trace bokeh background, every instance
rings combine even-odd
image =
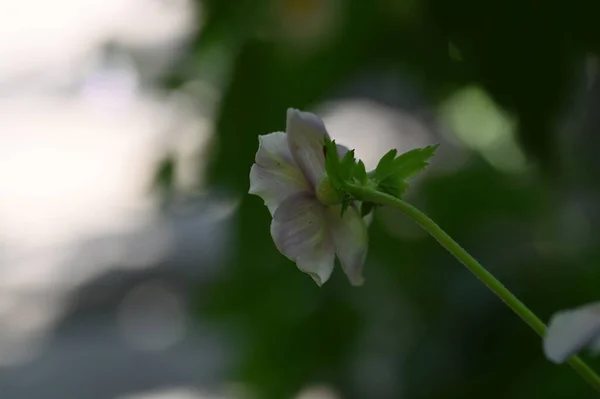
[[[566,366],[555,366],[544,359],[539,338],[451,256],[405,217],[390,209],[378,209],[371,227],[365,286],[353,289],[339,269],[322,289],[277,252],[269,236],[269,214],[259,198],[246,195],[258,135],[285,129],[285,110],[290,106],[320,114],[335,140],[349,147],[372,168],[386,151],[442,143],[431,167],[413,182],[406,198],[431,216],[544,320],[557,310],[600,299],[600,157],[599,5],[596,1],[470,0],[1,0],[0,5],[0,397],[30,399],[301,399],[592,398],[596,395]],[[590,357],[591,364],[600,371],[600,360]]]

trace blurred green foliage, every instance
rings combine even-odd
[[[429,237],[416,234],[409,220],[382,208],[370,229],[371,241],[364,288],[351,288],[340,271],[321,289],[276,251],[269,235],[270,216],[258,197],[247,196],[249,171],[257,148],[257,135],[284,129],[286,108],[308,109],[324,101],[340,97],[362,73],[384,73],[410,81],[433,107],[456,90],[469,84],[481,85],[498,104],[517,118],[519,144],[536,167],[531,173],[508,175],[498,171],[473,152],[467,165],[452,173],[428,175],[409,190],[410,200],[424,210],[544,319],[556,310],[598,299],[599,263],[597,228],[591,230],[588,242],[571,251],[561,240],[561,215],[573,167],[566,167],[565,159],[575,159],[560,142],[559,122],[569,114],[579,87],[586,54],[598,54],[600,39],[596,21],[600,2],[583,0],[540,2],[530,0],[474,1],[418,0],[328,1],[206,0],[202,4],[207,17],[194,45],[193,61],[197,74],[219,86],[223,92],[216,120],[217,146],[208,172],[211,186],[242,198],[236,218],[235,244],[218,280],[199,288],[199,316],[217,323],[231,335],[238,360],[231,379],[248,383],[261,399],[289,398],[309,384],[331,384],[345,398],[591,398],[594,394],[568,367],[557,367],[544,360],[539,338]],[[294,20],[300,22],[332,6],[331,36],[298,40],[288,34]],[[390,83],[390,90],[401,92],[406,88]]]

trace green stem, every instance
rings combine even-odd
[[[545,324],[524,304],[490,273],[476,260],[431,219],[416,208],[406,202],[376,190],[355,186],[351,186],[348,191],[358,197],[378,204],[390,206],[400,210],[419,224],[448,251],[453,255],[474,274],[541,337],[545,336],[547,328]],[[600,377],[582,360],[576,356],[572,356],[568,361],[569,365],[586,381],[600,393]]]

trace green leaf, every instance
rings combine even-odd
[[[323,150],[325,157],[325,164],[326,172],[332,184],[335,189],[343,189],[344,180],[341,173],[341,168],[339,156],[337,150],[337,146],[335,142],[326,137],[325,140]]]
[[[356,166],[356,162],[354,154],[354,149],[346,153],[342,159],[340,163],[340,173],[344,181],[344,182],[348,182],[352,178],[354,174],[354,170]]]
[[[392,150],[383,156],[378,165],[375,171],[374,177],[377,184],[377,189],[399,199],[404,193],[408,187],[407,179],[415,175],[424,169],[429,165],[429,159],[433,156],[439,145],[426,146],[428,147],[414,149],[398,156],[396,150]]]
[[[394,159],[391,171],[392,174],[397,177],[407,178],[417,174],[426,168],[429,164],[429,159],[432,157],[439,146],[437,143],[436,145],[428,146],[427,147],[414,149],[403,154]]]
[[[382,157],[376,169],[375,178],[379,181],[383,181],[387,179],[392,175],[396,177],[405,179],[414,175],[426,168],[429,164],[429,160],[433,155],[439,146],[439,144],[411,150],[396,157],[397,150],[391,150]]]
[[[397,149],[392,149],[382,157],[377,166],[375,172],[375,178],[380,181],[383,180],[392,173],[393,162],[396,157],[397,153]]]
[[[361,162],[357,163],[354,150],[346,152],[340,160],[336,143],[328,138],[325,139],[323,150],[325,157],[325,166],[327,174],[334,188],[338,190],[343,190],[346,184],[353,181],[354,177],[362,183],[366,183],[368,180],[366,171],[363,163]]]
[[[364,185],[368,184],[368,177],[364,163],[360,160],[359,160],[354,171],[354,176],[358,182]]]

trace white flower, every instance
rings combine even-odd
[[[547,332],[543,344],[545,355],[552,361],[556,363],[561,363],[567,360],[570,356],[587,347],[597,350],[600,346],[600,303],[593,303],[574,309],[558,312],[551,318]]]
[[[294,262],[301,271],[307,273],[320,285],[328,280],[333,270],[336,253],[344,271],[353,285],[363,284],[362,270],[367,251],[367,228],[357,209],[350,205],[342,219],[339,193],[333,191],[326,178],[324,147],[325,137],[329,137],[324,124],[316,115],[288,108],[286,132],[276,132],[259,137],[259,147],[250,174],[250,193],[262,197],[272,216],[271,234],[276,246],[281,253]],[[348,150],[338,145],[338,151],[341,155]]]

